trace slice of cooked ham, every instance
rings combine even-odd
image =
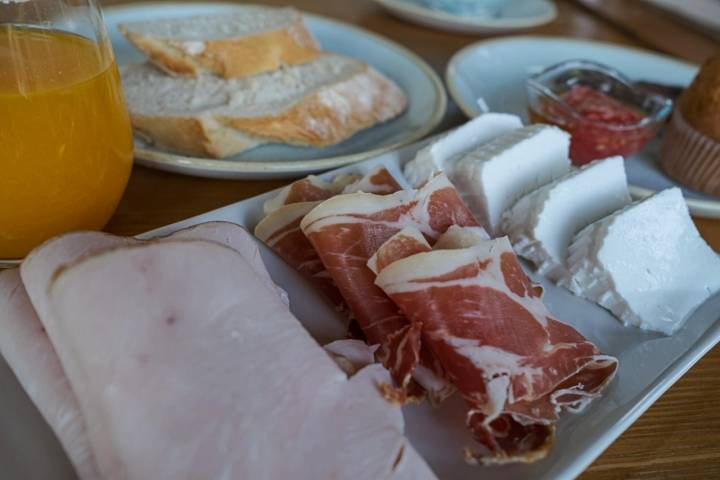
[[[257,242],[244,228],[234,223],[219,221],[206,222],[177,231],[164,238],[153,239],[157,241],[183,239],[193,239],[214,241],[230,247],[239,253],[252,267],[260,281],[271,289],[276,290],[284,301],[288,304],[287,294],[273,282],[262,260]]]
[[[52,277],[61,265],[74,261],[81,256],[105,249],[138,242],[138,240],[96,232],[75,232],[51,239],[31,252],[22,263],[20,270],[23,283],[34,308],[46,331],[67,377],[72,375],[81,376],[82,372],[62,338],[47,300],[47,290]],[[82,403],[85,397],[84,384],[71,385],[80,406],[85,427],[84,432],[78,434],[87,436],[92,447],[101,478],[116,478],[103,466],[112,464],[113,460],[99,457],[110,450],[104,444],[106,437],[97,433],[102,431],[102,423],[96,412],[88,411]],[[49,391],[47,397],[38,397],[37,403],[39,409],[47,408],[40,406],[47,403],[50,407],[61,398],[63,391]],[[52,429],[57,432],[58,426],[51,424]]]
[[[376,385],[390,380],[379,364],[363,368],[349,380],[289,312],[275,291],[260,283],[250,264],[233,250],[215,243],[187,240],[159,242],[121,247],[90,255],[61,270],[51,283],[48,298],[58,330],[78,369],[68,373],[73,387],[82,384],[87,404],[102,417],[106,439],[101,446],[113,450],[97,457],[115,459],[105,478],[141,479],[254,478],[342,479],[436,478],[404,437],[401,411],[380,397]]]
[[[47,242],[32,252],[26,259],[21,268],[22,277],[34,306],[53,345],[54,350],[46,351],[49,356],[56,355],[60,357],[54,361],[63,366],[63,371],[75,369],[72,356],[63,351],[64,345],[56,329],[54,318],[47,306],[47,288],[52,277],[60,266],[73,262],[85,255],[109,248],[139,243],[141,240],[95,232],[76,232],[61,236]],[[281,299],[287,304],[287,298],[284,292],[275,286],[265,268],[259,253],[258,245],[249,233],[240,226],[227,222],[209,222],[178,231],[168,237],[152,241],[163,241],[181,238],[212,240],[225,244],[236,250],[246,259],[257,275],[257,281],[276,291]],[[62,388],[49,388],[41,394],[33,398],[40,411],[54,411],[60,405],[73,404],[65,399],[66,391]],[[45,416],[47,421],[58,436],[66,450],[74,448],[74,444],[88,444],[86,428],[78,428],[71,431],[77,435],[77,439],[67,439],[58,433],[66,427],[55,416]],[[22,384],[44,381],[36,378],[33,371],[15,371]],[[302,288],[298,296],[309,297],[314,293],[311,288],[305,288],[303,282],[294,281]],[[338,325],[337,332],[331,332],[330,338],[336,338],[342,334],[344,326]],[[100,434],[93,445],[101,444],[105,437]],[[78,412],[76,416],[79,424],[84,422],[84,417]],[[297,302],[296,310],[302,309],[303,303]],[[98,422],[93,424],[96,431],[102,425]],[[92,417],[94,413],[90,411],[83,415]],[[313,323],[306,326],[317,333],[313,328]],[[60,386],[64,383],[59,379],[56,385]],[[82,400],[84,393],[76,392]],[[109,450],[100,448],[101,453]]]
[[[56,435],[81,480],[93,480],[101,478],[97,469],[90,444],[85,431],[85,425],[77,401],[53,347],[29,300],[17,269],[0,271],[0,352],[27,394]]]
[[[435,238],[453,224],[477,226],[476,221],[460,199],[457,192],[444,175],[438,175],[419,190],[406,190],[384,196],[362,193],[336,196],[320,204],[302,219],[301,228],[312,244],[347,302],[369,342],[380,345],[377,356],[390,370],[398,386],[402,388],[410,387],[410,374],[415,368],[418,359],[422,359],[427,375],[415,377],[437,402],[453,391],[448,383],[442,380],[442,371],[429,351],[420,349],[419,331],[410,326],[395,304],[374,284],[375,274],[365,265],[386,240],[407,226],[416,226],[426,237]]]
[[[552,444],[555,423],[561,410],[580,411],[611,381],[617,368],[617,359],[604,355],[573,328],[554,319],[540,299],[541,290],[527,279],[506,237],[487,241],[476,231],[468,231],[465,236],[457,227],[444,240],[444,248],[452,248],[454,237],[460,249],[430,251],[430,245],[415,243],[408,248],[407,238],[393,237],[381,248],[391,252],[398,260],[386,266],[377,277],[376,282],[399,306],[412,323],[422,325],[422,345],[429,346],[470,407],[466,422],[483,449],[466,451],[468,459],[486,464],[535,461],[545,456]],[[406,258],[402,258],[402,248],[407,248]],[[424,248],[425,253],[415,253]]]

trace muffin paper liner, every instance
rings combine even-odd
[[[660,166],[668,176],[693,189],[702,192],[715,195],[720,195],[720,143],[701,133],[686,122],[680,111],[676,108],[663,139],[660,152]]]

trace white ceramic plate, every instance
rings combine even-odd
[[[544,37],[514,37],[503,39],[477,42],[456,53],[449,62],[446,72],[446,82],[451,96],[467,116],[474,117],[481,112],[476,99],[482,98],[491,111],[515,113],[527,121],[527,99],[525,91],[525,81],[527,77],[555,63],[570,59],[587,59],[597,61],[613,67],[634,80],[644,80],[673,85],[688,85],[697,71],[697,66],[669,57],[631,48],[597,42]],[[720,197],[701,193],[683,187],[665,175],[658,166],[659,141],[655,140],[639,153],[626,160],[626,167],[631,193],[638,198],[643,198],[663,189],[675,186],[681,187],[692,214],[696,216],[711,218],[720,218]]]
[[[409,100],[408,110],[396,119],[360,132],[344,142],[327,148],[317,149],[274,144],[262,146],[223,160],[188,157],[170,153],[150,146],[136,139],[136,159],[141,165],[184,174],[207,177],[245,179],[276,178],[289,178],[338,167],[366,159],[417,140],[428,134],[441,120],[446,108],[446,95],[440,79],[425,62],[404,47],[367,31],[328,18],[306,14],[305,19],[309,28],[325,49],[363,60],[391,78],[404,90]],[[143,61],[145,57],[128,42],[116,28],[117,23],[160,18],[214,14],[220,14],[237,9],[237,5],[218,3],[149,3],[105,8],[104,18],[119,65]]]
[[[421,25],[454,32],[473,34],[495,34],[539,26],[555,19],[557,15],[557,10],[553,2],[548,0],[514,0],[506,1],[504,7],[497,16],[464,16],[430,8],[414,3],[409,0],[373,0],[398,17]]]
[[[600,399],[595,401],[581,415],[565,414],[558,425],[556,444],[547,458],[534,464],[497,467],[472,467],[463,462],[462,448],[472,442],[464,426],[465,404],[458,398],[451,399],[435,410],[426,404],[405,407],[406,434],[440,478],[457,480],[570,479],[578,475],[720,339],[720,295],[706,302],[673,337],[668,337],[623,326],[606,311],[535,275],[530,276],[544,286],[546,303],[556,317],[574,326],[604,352],[616,356],[620,362],[619,374]],[[70,479],[64,458],[52,436],[9,371],[0,359],[0,381],[3,403],[0,413],[0,466],[5,455],[29,473],[24,478]],[[288,292],[292,311],[315,337],[323,341],[338,337],[342,320],[323,302],[312,296],[302,294],[297,275],[267,249],[262,249],[263,258],[274,281]],[[262,203],[277,191],[239,202],[148,233],[144,237],[165,235],[184,227],[211,220],[224,220],[239,223],[251,229],[262,216]],[[382,162],[397,174],[402,163],[410,158],[427,142],[420,142],[364,162],[322,175],[327,179],[340,171],[367,171]],[[42,456],[26,454],[36,451],[37,445],[44,445]],[[54,468],[55,475],[41,474]]]

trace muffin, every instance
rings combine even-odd
[[[662,169],[673,179],[695,190],[714,195],[720,195],[720,54],[712,57],[704,63],[691,85],[681,95],[662,143],[660,156]]]

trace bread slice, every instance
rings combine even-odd
[[[263,143],[276,142],[306,146],[321,147],[341,142],[360,130],[396,117],[406,108],[407,100],[401,89],[389,79],[365,63],[339,55],[326,53],[306,64],[282,68],[276,71],[246,78],[225,79],[209,74],[188,78],[167,76],[148,63],[126,66],[122,72],[123,85],[134,129],[160,147],[188,155],[222,157],[236,154]]]
[[[118,29],[139,49],[149,56],[152,62],[170,74],[188,76],[196,76],[206,71],[228,78],[241,77],[274,70],[283,65],[301,64],[313,60],[321,53],[317,42],[306,28],[301,14],[296,9],[245,5],[230,13],[219,15],[185,17],[135,22],[118,25]]]

